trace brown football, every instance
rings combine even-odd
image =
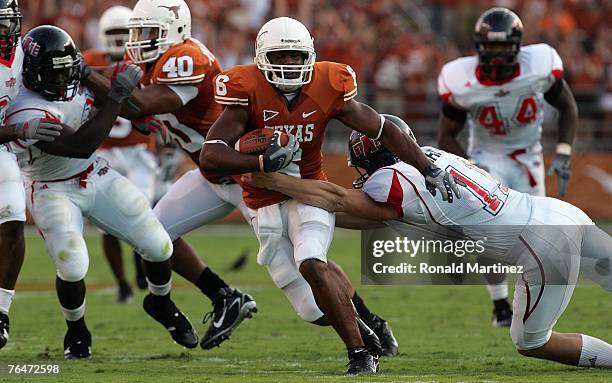
[[[242,153],[249,154],[263,154],[268,147],[271,139],[275,130],[268,128],[263,128],[250,131],[245,134],[236,142],[235,147],[236,150]],[[285,132],[281,132],[280,143],[284,147],[288,141],[288,136]]]

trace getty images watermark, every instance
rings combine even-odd
[[[443,226],[436,224],[425,226],[412,225],[405,222],[392,221],[387,228],[363,231],[361,239],[361,270],[363,284],[425,284],[458,285],[486,284],[488,279],[494,283],[505,275],[514,280],[532,285],[575,285],[579,280],[590,280],[612,291],[612,254],[609,248],[609,235],[594,225],[579,226],[563,225],[515,225]]]
[[[463,257],[471,255],[484,255],[486,238],[478,240],[454,240],[426,239],[422,237],[416,240],[398,236],[393,240],[373,240],[372,245],[372,257],[381,258],[388,254],[408,256],[412,259],[419,258],[419,262],[402,262],[398,264],[388,265],[381,261],[372,264],[373,272],[379,274],[391,273],[408,274],[443,274],[472,273],[479,274],[502,273],[522,274],[523,270],[523,265],[505,265],[499,262],[493,264],[465,261]],[[447,264],[430,264],[430,261],[421,261],[420,256],[424,254],[433,254],[444,255],[448,257],[454,256],[458,261]]]
[[[490,258],[487,252],[489,239],[486,235],[476,236],[445,229],[441,231],[427,231],[411,228],[399,232],[390,228],[363,231],[362,236],[362,283],[370,284],[487,284],[484,275],[495,274],[509,274],[519,276],[524,272],[524,264],[509,264],[500,259]]]

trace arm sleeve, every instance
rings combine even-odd
[[[225,105],[232,105],[249,106],[249,87],[250,81],[239,69],[234,69],[222,73],[216,76],[214,80],[215,96],[215,101],[220,104]]]
[[[192,85],[169,85],[168,87],[180,98],[183,105],[186,105],[190,101],[197,97],[198,93],[198,88]]]
[[[403,206],[404,192],[396,170],[390,168],[385,169],[381,169],[373,173],[368,179],[364,185],[362,190],[372,199],[377,202],[383,203],[388,206],[393,208],[397,212],[400,218],[404,216]]]

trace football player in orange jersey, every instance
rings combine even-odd
[[[461,196],[452,176],[433,165],[408,135],[367,106],[353,100],[357,93],[356,75],[348,65],[329,62],[315,63],[315,50],[309,31],[298,21],[285,16],[268,21],[257,34],[255,64],[238,66],[217,76],[215,80],[215,100],[226,107],[209,132],[199,161],[202,171],[226,174],[281,171],[301,178],[324,179],[321,149],[325,128],[330,119],[335,118],[352,128],[380,140],[403,160],[412,164],[423,173],[433,195],[439,189],[445,200],[452,201],[453,195]],[[244,196],[260,246],[258,262],[266,266],[273,280],[283,291],[310,287],[320,309],[347,346],[349,358],[348,374],[376,373],[378,366],[377,350],[369,331],[363,331],[362,323],[355,315],[351,299],[352,286],[344,274],[335,272],[327,261],[327,252],[333,235],[334,214],[318,208],[299,203],[282,194],[243,184]],[[246,132],[257,128],[267,128],[285,131],[291,135],[288,145],[282,146],[273,138],[265,154],[257,156],[243,154],[233,149],[234,142]]]
[[[152,153],[155,148],[155,137],[142,135],[132,128],[130,121],[123,118],[118,118],[108,137],[102,144],[97,154],[108,162],[111,167],[130,180],[143,193],[150,203],[153,201],[155,181],[155,174],[156,162]],[[106,10],[99,19],[99,38],[102,45],[102,50],[89,50],[82,53],[85,63],[91,67],[106,68],[124,59],[125,53],[124,45],[128,39],[128,22],[132,15],[132,9],[122,6],[113,6]],[[133,297],[133,292],[126,278],[123,265],[122,252],[119,239],[105,232],[102,236],[103,251],[110,265],[118,285],[117,303],[129,303]],[[140,256],[134,252],[137,275],[137,282],[141,288],[146,288],[146,283],[140,261]]]
[[[213,54],[199,41],[191,37],[191,17],[189,8],[183,0],[140,0],[135,6],[128,24],[129,34],[126,50],[130,60],[141,67],[145,73],[141,81],[141,88],[132,94],[131,107],[122,109],[122,116],[131,120],[135,127],[146,134],[159,129],[167,130],[172,138],[197,164],[204,139],[209,128],[222,111],[222,106],[214,102],[213,79],[222,69]],[[230,177],[201,172],[197,169],[187,173],[177,181],[155,207],[154,212],[172,239],[174,246],[172,261],[173,269],[201,289],[213,301],[212,321],[200,344],[203,348],[208,349],[218,345],[229,337],[234,328],[256,311],[256,304],[250,295],[229,286],[205,264],[193,248],[181,238],[182,235],[209,222],[227,215],[237,207],[242,207],[243,214],[247,215],[240,186]],[[99,93],[108,88],[109,80],[93,72],[87,83]]]

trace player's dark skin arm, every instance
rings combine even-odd
[[[397,211],[389,206],[373,201],[363,190],[348,189],[328,181],[303,179],[286,175],[281,173],[255,173],[248,177],[243,178],[257,187],[266,188],[280,192],[308,205],[315,206],[331,212],[348,213],[369,223],[391,220],[399,218]]]
[[[405,133],[394,124],[385,119],[382,134],[379,139],[382,145],[386,147],[403,161],[415,167],[420,171],[433,164],[423,153],[418,145]],[[337,113],[334,117],[342,122],[350,128],[360,132],[372,138],[378,135],[380,127],[380,115],[373,109],[367,105],[350,99]]]
[[[235,106],[227,106],[219,117],[212,126],[207,135],[206,140],[221,140],[229,145],[227,146],[220,144],[204,144],[200,154],[200,168],[204,171],[224,175],[230,175],[247,173],[260,171],[259,157],[240,153],[233,149],[233,145],[242,135],[246,133],[246,128],[249,116],[246,108]]]
[[[8,125],[6,126],[0,127],[0,144],[2,144],[10,142],[18,139],[19,138],[15,132],[15,125]]]
[[[39,142],[34,145],[46,153],[54,155],[75,158],[88,158],[101,144],[103,140],[107,137],[115,122],[121,109],[121,105],[111,100],[107,100],[94,116],[82,125],[78,130],[74,131],[71,127],[64,125],[60,136],[56,138],[53,142]]]
[[[125,102],[121,109],[120,116],[127,119],[131,119],[156,114],[171,113],[183,107],[183,103],[179,96],[166,85],[153,84],[142,89],[136,89],[130,97],[129,101]],[[105,99],[110,89],[110,79],[99,73],[92,71],[91,75],[86,79],[86,84],[94,93],[97,99],[99,97]]]
[[[573,143],[578,122],[578,108],[574,97],[568,85],[564,79],[559,79],[560,83],[556,84],[545,95],[545,100],[557,109],[559,114],[558,119],[558,143],[566,143],[571,145]],[[561,89],[554,89],[557,85]]]
[[[440,149],[467,159],[468,157],[467,153],[457,139],[457,137],[464,127],[465,126],[465,122],[456,121],[446,116],[444,112],[441,112],[439,118],[438,141],[438,145]],[[451,104],[446,104],[444,108],[453,108],[457,114],[466,113],[466,112]]]

